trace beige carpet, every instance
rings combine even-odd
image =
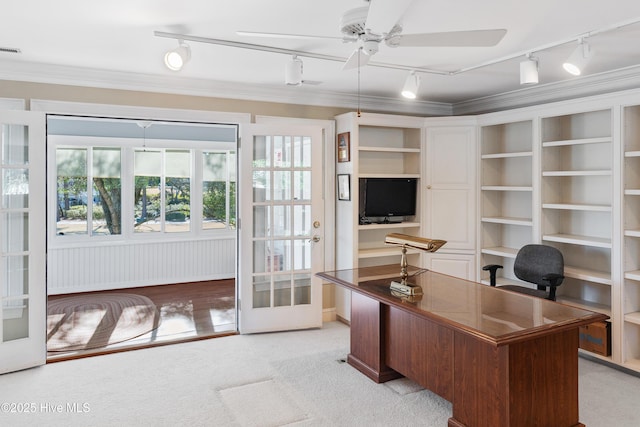
[[[451,413],[451,404],[404,378],[378,385],[346,363],[342,363],[350,349],[350,332],[348,327],[337,322],[329,322],[320,329],[265,334],[239,335],[53,363],[37,368],[0,375],[0,401],[9,404],[8,409],[23,407],[23,411],[0,410],[0,426],[15,427],[183,427],[265,427],[279,424],[291,427],[446,427]],[[579,358],[580,421],[589,427],[640,427],[638,404],[640,393],[640,379],[591,361]],[[35,412],[25,412],[35,405]]]
[[[122,342],[137,337],[157,328],[159,320],[158,309],[150,299],[144,296],[124,293],[109,293],[92,295],[80,295],[50,300],[48,304],[47,317],[47,351],[52,352],[70,351],[101,348],[111,344]]]

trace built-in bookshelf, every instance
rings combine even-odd
[[[640,105],[625,107],[623,115],[623,185],[623,251],[622,306],[623,316],[621,337],[624,344],[622,352],[622,361],[624,365],[640,371]]]
[[[533,241],[533,159],[534,155],[532,125],[532,120],[513,122],[481,126],[480,166],[481,170],[480,197],[481,210],[480,225],[480,267],[489,264],[498,264],[505,268],[498,270],[497,284],[503,284],[517,282],[513,274],[513,262],[520,247]],[[482,272],[481,282],[488,283],[488,272]]]

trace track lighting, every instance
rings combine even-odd
[[[179,46],[175,49],[167,52],[164,58],[165,64],[169,69],[173,71],[177,71],[181,70],[184,65],[190,60],[191,55],[191,51],[189,46],[181,40],[179,40]]]
[[[538,67],[538,60],[529,53],[525,56],[528,58],[524,61],[520,62],[520,84],[523,85],[536,84],[539,82]]]
[[[303,64],[302,60],[295,55],[293,55],[292,59],[286,64],[285,69],[285,82],[287,85],[298,86],[302,85],[302,78]]]
[[[578,47],[574,51],[570,56],[563,64],[563,68],[568,72],[573,75],[577,76],[582,74],[582,72],[590,60],[592,55],[589,44],[580,38]]]
[[[405,82],[404,86],[401,93],[403,97],[410,99],[416,99],[420,81],[420,77],[414,72],[416,71],[411,71]]]

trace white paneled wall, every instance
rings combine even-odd
[[[151,242],[128,242],[101,244],[49,249],[47,269],[49,295],[144,286],[195,281],[235,278],[236,250],[236,239],[195,240]]]

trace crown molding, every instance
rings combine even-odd
[[[585,97],[640,88],[640,65],[639,65],[558,82],[538,85],[517,90],[461,102],[453,104],[453,115],[460,115],[479,114],[507,110],[541,104]]]
[[[451,104],[425,101],[410,101],[362,95],[359,100],[357,95],[310,89],[303,87],[256,85],[172,76],[146,74],[18,61],[0,61],[0,79],[40,83],[150,92],[256,101],[343,108],[352,110],[361,109],[366,111],[439,116],[452,114]]]
[[[543,84],[489,96],[472,99],[453,104],[427,101],[398,99],[372,96],[348,94],[301,87],[244,84],[166,75],[155,75],[20,61],[0,60],[0,79],[39,83],[137,91],[252,101],[342,108],[353,111],[358,109],[369,112],[430,116],[472,115],[506,110],[589,96],[640,88],[640,65],[553,83]]]

